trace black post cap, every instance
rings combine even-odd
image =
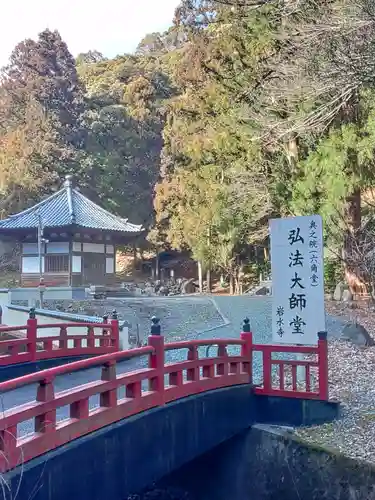
[[[327,340],[327,332],[325,331],[320,331],[322,332],[318,332],[318,336],[319,340]]]
[[[245,318],[243,322],[243,332],[251,332],[251,329],[250,322],[249,318]]]
[[[118,315],[116,310],[113,310],[112,313],[111,317],[113,320],[117,320],[118,319]]]
[[[36,317],[35,309],[33,306],[31,309],[30,307],[29,314],[29,319],[35,319]]]
[[[151,318],[151,335],[160,335],[161,333],[160,319],[159,319],[155,316]]]

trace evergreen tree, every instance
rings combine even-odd
[[[84,109],[84,89],[79,80],[74,59],[58,33],[46,30],[39,35],[38,41],[26,40],[17,46],[10,57],[10,63],[3,71],[0,92],[1,107],[0,114],[0,121],[2,133],[7,134],[26,126],[26,117],[30,115],[30,109],[37,106],[43,115],[43,120],[47,125],[49,132],[45,138],[46,146],[38,156],[37,163],[32,165],[33,169],[38,168],[51,174],[48,178],[56,180],[67,173],[76,173],[78,178],[82,176],[81,165],[86,139],[86,132],[82,124],[82,116]],[[45,185],[46,190],[50,189],[49,185]]]
[[[254,128],[252,123],[243,119],[246,109],[237,99],[238,94],[259,77],[259,60],[272,42],[267,36],[265,12],[260,12],[252,20],[246,19],[233,23],[233,14],[231,8],[221,6],[213,13],[214,2],[187,2],[177,15],[186,28],[190,40],[174,59],[173,78],[182,94],[170,104],[164,134],[164,147],[162,157],[161,181],[156,188],[155,205],[159,240],[165,238],[173,248],[189,248],[197,260],[201,261],[206,268],[216,268],[227,274],[231,282],[236,279],[242,260],[237,258],[247,244],[263,241],[267,234],[268,217],[272,212],[273,203],[268,191],[268,173],[263,155],[257,144],[253,142]],[[154,230],[152,237],[157,240]]]
[[[92,178],[90,196],[94,198],[97,196],[108,209],[127,217],[134,222],[150,226],[153,220],[153,190],[159,174],[160,166],[160,155],[162,147],[162,132],[164,124],[164,104],[173,92],[168,77],[161,69],[161,61],[154,57],[124,56],[111,61],[106,61],[95,64],[84,64],[79,67],[80,77],[86,83],[88,107],[85,117],[85,122],[90,133],[87,148],[89,167]]]

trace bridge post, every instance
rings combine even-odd
[[[328,351],[327,332],[318,332],[318,354],[319,376],[319,389],[320,399],[328,401],[329,397],[328,384]]]
[[[157,373],[155,377],[150,378],[149,385],[149,390],[152,391],[158,392],[160,396],[160,404],[164,404],[164,367],[165,361],[164,338],[161,334],[160,320],[153,316],[151,327],[151,334],[148,338],[148,345],[154,348],[154,352],[149,357],[149,368],[155,369]]]
[[[105,347],[112,347],[111,339],[110,335],[109,336],[109,338],[105,338],[100,341],[100,346]],[[108,336],[111,332],[109,331],[105,328],[103,328],[102,332],[102,336],[104,337]],[[108,316],[106,313],[102,318],[102,323],[104,324],[108,324]]]
[[[56,428],[56,409],[52,409],[46,411],[41,414],[37,415],[34,420],[34,429],[36,433],[52,433],[52,436]],[[54,378],[47,375],[45,379],[40,381],[37,390],[36,401],[40,403],[44,403],[53,402],[55,397],[54,382]],[[53,443],[53,436],[51,440]]]
[[[119,330],[119,325],[117,312],[115,309],[112,313],[111,320],[111,335],[112,341],[116,351],[120,350]]]
[[[106,315],[103,315],[102,320],[103,324],[108,324],[108,314],[104,314]],[[103,335],[108,335],[108,331],[107,329],[103,329]]]
[[[241,335],[241,339],[245,342],[241,347],[241,356],[242,356],[248,359],[248,362],[244,362],[242,368],[244,372],[248,373],[249,377],[249,383],[253,382],[252,372],[253,358],[253,336],[251,330],[250,321],[248,318],[244,318],[243,327]]]
[[[104,364],[102,368],[101,376],[101,380],[105,382],[115,381],[117,376],[116,373],[116,360],[112,360]],[[112,389],[100,394],[100,407],[116,407],[117,403],[117,388]]]
[[[29,317],[27,321],[27,350],[31,357],[31,361],[36,361],[37,341],[37,321],[36,317],[35,308],[31,308],[29,312]]]

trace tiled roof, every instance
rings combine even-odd
[[[0,230],[17,229],[27,229],[38,228],[40,220],[44,228],[52,228],[73,226],[73,225],[85,228],[120,232],[125,233],[138,233],[142,231],[142,226],[132,224],[125,219],[113,215],[85,197],[77,190],[72,188],[71,176],[67,176],[64,187],[59,191],[25,211],[12,215],[6,219],[0,221]]]

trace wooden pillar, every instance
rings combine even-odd
[[[74,286],[73,285],[72,274],[72,268],[73,250],[73,237],[74,236],[70,235],[69,248],[69,279],[68,277],[69,281],[68,282],[70,287]]]
[[[116,276],[117,271],[116,268],[116,255],[117,247],[115,243],[111,243],[113,244],[113,250],[114,266],[113,270],[114,274],[114,279]]]

